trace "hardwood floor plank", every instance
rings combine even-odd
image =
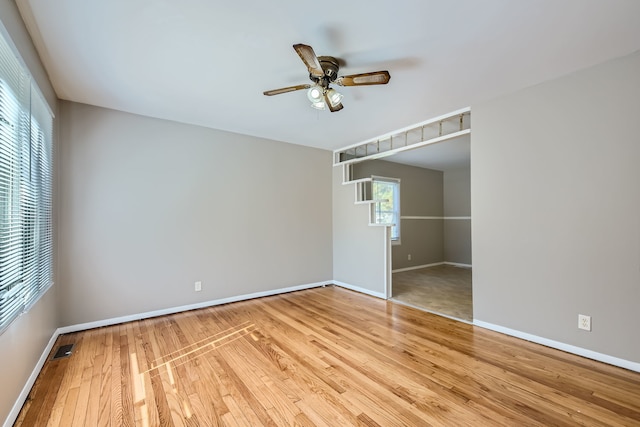
[[[64,407],[58,426],[72,426],[76,408],[79,394],[79,387],[75,387],[70,389],[66,397]]]
[[[105,392],[101,397],[102,388],[103,374],[103,366],[105,362],[105,344],[106,334],[98,333],[100,331],[95,331],[96,333],[92,338],[94,345],[91,350],[92,354],[92,368],[89,386],[88,398],[85,418],[86,422],[96,426],[100,425],[100,400],[106,400],[108,404],[108,396]]]
[[[134,385],[130,370],[129,360],[130,356],[129,345],[129,337],[126,328],[127,324],[120,327],[120,347],[119,345],[120,361],[119,366],[121,375],[120,378],[120,404],[116,407],[121,410],[121,417],[120,421],[122,426],[130,427],[135,425],[135,414],[133,396],[133,389]],[[118,421],[118,414],[112,414],[113,419]],[[117,382],[112,385],[117,388]],[[112,389],[112,394],[115,392]]]
[[[147,363],[147,358],[145,354],[145,348],[148,344],[140,328],[142,321],[132,322],[131,327],[127,331],[127,335],[130,347],[129,360],[131,381],[133,382],[133,405],[135,409],[135,417],[136,425],[161,426],[160,413],[166,414],[166,408],[163,404],[162,400],[157,401],[154,392],[151,375],[146,374],[150,367]],[[159,409],[157,405],[159,401],[161,405]],[[168,419],[163,417],[162,422]]]
[[[81,375],[78,390],[78,397],[76,400],[76,406],[73,413],[72,425],[79,425],[85,422],[95,424],[96,420],[88,418],[91,414],[89,413],[88,408],[91,386],[91,382],[93,375],[93,367],[97,348],[94,337],[95,331],[91,330],[87,336],[87,338],[76,351],[76,357],[84,359],[83,364],[84,368]]]
[[[110,341],[111,347],[111,375],[110,382],[106,385],[110,388],[105,392],[110,394],[109,405],[109,412],[101,415],[107,419],[110,426],[120,426],[124,425],[122,417],[122,391],[120,387],[121,375],[120,334],[120,326],[112,327],[109,334],[111,337]]]
[[[273,361],[287,377],[284,381],[289,390],[295,391],[295,395],[289,395],[288,398],[293,401],[300,407],[299,401],[311,399],[312,407],[319,408],[328,404],[334,411],[338,411],[342,418],[351,421],[346,425],[355,423],[356,416],[342,400],[341,395],[346,389],[340,385],[336,378],[331,378],[331,374],[327,374],[322,370],[318,370],[308,361],[301,359],[291,360],[286,353],[284,347],[256,332],[259,339],[254,340],[253,345],[268,355],[272,356]],[[311,369],[297,369],[297,364],[306,367]],[[278,357],[273,357],[275,353]],[[310,376],[309,372],[314,372]],[[274,387],[279,386],[274,383]]]
[[[268,402],[260,402],[249,388],[248,384],[244,383],[233,369],[221,355],[213,355],[228,380],[229,390],[232,394],[234,402],[244,401],[247,404],[243,405],[245,416],[250,414],[255,416],[259,421],[259,425],[268,426],[277,426],[266,410],[264,405]]]
[[[82,366],[77,363],[69,363],[68,357],[54,362],[49,357],[49,362],[45,363],[45,368],[49,365],[57,365],[64,368],[57,393],[53,393],[53,389],[48,391],[55,399],[54,405],[49,413],[43,413],[41,420],[43,423],[46,419],[46,426],[56,426],[61,425],[61,421],[67,402],[67,395],[70,389],[79,385],[79,381],[82,373]],[[75,344],[73,352],[77,351],[79,342],[83,339],[77,334],[67,334],[59,337],[54,349],[62,345]],[[52,374],[42,374],[46,372],[43,368],[43,372],[39,374],[45,378],[52,378]]]
[[[40,389],[40,393],[31,393],[24,405],[27,410],[21,413],[17,419],[15,425],[21,426],[22,425],[27,426],[41,424],[45,423],[46,418],[44,414],[49,413],[55,403],[56,393],[49,393],[45,391],[49,389],[59,389],[61,380],[65,372],[65,366],[66,359],[62,359],[55,363],[46,364],[47,375],[39,375],[33,387],[34,391]],[[63,339],[58,339],[51,352],[48,357],[48,361],[52,356]],[[42,370],[45,371],[45,366]]]
[[[15,424],[19,426],[43,425],[60,426],[275,426],[288,425],[311,426],[551,426],[640,426],[640,374],[575,356],[400,305],[336,287],[325,287],[202,309],[61,336],[58,343],[76,342],[74,354],[66,359],[46,362]]]
[[[157,322],[151,321],[141,321],[141,331],[146,342],[144,346],[144,352],[146,359],[147,370],[143,371],[144,375],[150,377],[155,399],[155,404],[158,410],[160,425],[173,425],[181,427],[185,426],[185,421],[186,417],[183,413],[181,403],[177,397],[177,385],[173,372],[173,368],[171,363],[167,363],[156,368],[157,354],[162,354],[175,347],[167,344],[166,340],[165,328]]]
[[[114,352],[113,349],[113,337],[112,333],[107,332],[102,334],[103,336],[103,347],[101,351],[103,357],[100,369],[97,375],[100,382],[100,387],[98,393],[98,427],[110,427],[111,397],[111,386],[113,366],[114,365],[112,360]]]

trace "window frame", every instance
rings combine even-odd
[[[391,226],[391,243],[394,245],[401,245],[401,180],[398,178],[379,176],[373,175],[371,178],[372,182],[371,191],[372,199],[376,199],[376,190],[375,188],[376,182],[388,183],[393,185],[393,199],[391,202],[393,207],[391,211],[387,210],[382,211],[381,207],[383,202],[377,202],[372,204],[372,214],[376,224],[383,224],[379,215],[380,212],[391,213],[393,220],[393,226]]]
[[[0,23],[0,251],[4,257],[0,261],[0,334],[6,331],[13,322],[32,307],[53,284],[53,113],[28,71],[6,31]]]

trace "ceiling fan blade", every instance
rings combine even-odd
[[[296,51],[301,59],[307,67],[310,74],[315,77],[324,77],[324,71],[321,66],[319,61],[312,47],[307,45],[301,44],[292,45]]]
[[[386,84],[390,81],[390,76],[389,72],[385,70],[386,71],[380,71],[367,73],[357,74],[345,76],[340,76],[333,82],[341,86],[350,86],[371,85]]]
[[[335,112],[339,111],[344,108],[342,104],[340,103],[334,106],[330,101],[330,100],[326,90],[324,93],[324,99],[325,103],[331,112]]]
[[[282,88],[277,89],[273,90],[269,90],[262,93],[267,96],[271,96],[289,92],[310,88],[312,86],[309,84],[301,84],[303,85],[299,85]]]

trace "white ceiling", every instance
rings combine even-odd
[[[468,134],[459,137],[432,144],[416,149],[398,153],[386,158],[382,158],[382,160],[430,169],[445,171],[470,167],[470,135]]]
[[[423,0],[316,2],[293,0],[262,1],[168,0],[16,0],[59,98],[145,115],[326,149],[341,148],[467,106],[614,58],[640,50],[640,0]],[[291,46],[295,43],[311,44],[318,55],[331,55],[345,60],[340,75],[388,69],[392,75],[389,85],[342,88],[344,109],[335,113],[311,109],[304,90],[266,98],[262,91],[309,82],[307,70]]]

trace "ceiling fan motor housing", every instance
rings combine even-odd
[[[336,80],[338,76],[339,67],[339,63],[337,59],[333,57],[329,56],[319,56],[318,60],[324,72],[324,77],[316,77],[310,74],[310,79],[317,84],[325,88],[327,88],[329,84]]]

